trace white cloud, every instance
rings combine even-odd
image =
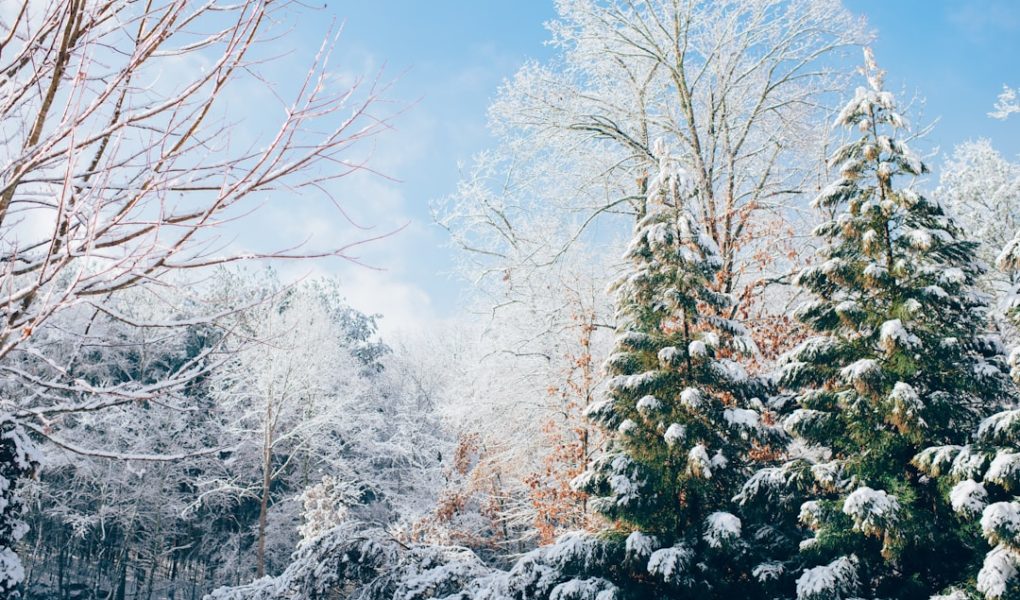
[[[387,272],[358,268],[352,268],[339,276],[343,292],[351,306],[367,314],[380,314],[384,317],[378,322],[383,339],[391,339],[402,333],[421,331],[431,325],[437,317],[429,295],[419,287]]]

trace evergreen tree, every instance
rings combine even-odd
[[[732,304],[732,298],[711,289],[720,264],[715,245],[692,217],[688,203],[694,193],[677,161],[659,144],[659,172],[648,184],[646,211],[636,224],[634,237],[626,252],[628,267],[612,288],[617,297],[617,342],[605,366],[610,376],[607,397],[590,408],[587,416],[609,433],[609,447],[574,484],[591,495],[591,507],[613,524],[600,536],[573,534],[521,558],[504,580],[485,584],[473,595],[478,598],[747,598],[754,532],[743,528],[732,498],[750,472],[749,464],[754,453],[786,442],[779,428],[771,425],[758,398],[766,390],[732,358],[755,347],[742,325],[717,315]]]
[[[8,415],[0,413],[0,598],[15,600],[21,597],[21,589],[25,573],[24,568],[15,550],[17,543],[26,534],[28,527],[21,518],[22,500],[19,482],[33,475],[39,466],[40,458],[35,447],[15,420]]]
[[[1014,400],[1008,408],[989,417],[980,424],[971,443],[960,445],[942,445],[926,449],[915,458],[915,463],[927,474],[938,479],[955,512],[968,521],[967,529],[974,533],[980,532],[989,544],[981,568],[970,570],[955,591],[960,599],[982,597],[988,600],[1020,600],[1020,481],[1020,413]],[[1014,274],[1020,269],[1020,235],[1007,244],[998,260],[999,268]],[[1020,380],[1020,348],[1015,348],[1009,358],[1014,380]],[[1015,290],[1006,313],[1016,323],[1020,323],[1020,307]]]
[[[817,334],[786,356],[778,378],[781,386],[796,392],[797,407],[783,423],[806,450],[803,457],[750,481],[772,492],[784,486],[807,496],[798,518],[815,535],[801,543],[801,567],[795,590],[799,600],[859,598],[929,599],[957,581],[975,560],[975,540],[933,483],[910,460],[929,445],[961,443],[981,419],[994,411],[1011,392],[1000,341],[987,333],[987,300],[974,286],[984,267],[975,258],[976,247],[944,213],[940,206],[897,181],[926,173],[926,168],[898,136],[906,127],[870,53],[866,52],[866,82],[838,116],[837,123],[861,134],[837,150],[831,160],[842,175],[816,198],[815,205],[836,215],[815,232],[826,242],[820,250],[821,262],[798,273],[797,284],[816,298],[797,309],[797,317]]]

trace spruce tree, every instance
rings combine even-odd
[[[975,537],[979,532],[987,542],[982,564],[966,573],[954,590],[957,599],[982,598],[989,600],[1020,600],[1020,416],[1015,397],[1011,397],[1007,408],[982,421],[970,443],[959,445],[944,445],[927,448],[915,458],[915,463],[927,474],[938,479],[955,512],[968,521],[967,528]],[[1020,234],[1004,248],[998,260],[999,267],[1014,274],[1020,269]],[[1017,290],[1013,292],[1006,313],[1016,323],[1020,324],[1020,306],[1017,302]],[[1009,358],[1014,380],[1020,380],[1020,348],[1015,348]]]
[[[987,300],[974,286],[984,267],[975,259],[976,247],[937,205],[912,189],[908,183],[927,169],[898,136],[907,128],[891,94],[883,89],[883,74],[866,51],[866,82],[839,115],[836,123],[859,132],[831,158],[841,177],[821,192],[814,205],[835,215],[815,231],[824,240],[819,262],[799,272],[796,283],[814,296],[795,315],[817,334],[786,356],[779,375],[779,385],[796,393],[797,407],[783,422],[804,449],[803,458],[751,480],[765,489],[787,486],[809,496],[799,509],[800,522],[814,535],[801,543],[800,572],[795,584],[798,600],[861,598],[928,599],[950,588],[975,560],[975,540],[933,481],[910,462],[921,448],[958,443],[1011,392],[999,340],[987,334]]]
[[[647,198],[625,255],[626,269],[611,289],[617,298],[617,345],[604,366],[610,377],[605,397],[589,407],[585,415],[607,432],[608,446],[572,484],[591,495],[590,506],[608,521],[605,530],[596,534],[572,533],[522,556],[508,572],[477,580],[461,596],[475,600],[642,600],[651,598],[754,599],[759,591],[750,578],[756,562],[755,528],[744,527],[733,499],[758,456],[788,442],[759,399],[768,391],[759,379],[749,376],[734,358],[755,348],[743,326],[719,314],[732,306],[733,298],[712,289],[721,264],[716,246],[691,213],[690,201],[695,192],[677,159],[659,142],[655,148],[659,169],[647,184]]]
[[[751,471],[749,465],[755,452],[785,443],[780,428],[771,425],[758,398],[765,391],[760,381],[749,376],[734,358],[755,348],[744,327],[721,315],[734,301],[712,287],[721,264],[715,244],[694,219],[689,204],[694,192],[678,163],[661,144],[657,146],[660,162],[658,174],[648,183],[646,212],[638,221],[625,257],[629,267],[611,288],[617,299],[617,335],[615,352],[607,359],[608,394],[588,411],[588,417],[607,431],[611,441],[605,453],[574,483],[592,496],[591,507],[611,522],[611,530],[598,539],[599,553],[582,552],[587,568],[575,570],[576,578],[561,584],[600,593],[615,588],[622,598],[751,598],[748,586],[754,548],[753,531],[748,531],[734,512],[733,497]],[[597,585],[583,575],[595,575],[606,582]]]
[[[31,477],[36,471],[40,463],[40,457],[34,445],[16,421],[8,415],[0,413],[0,597],[9,600],[16,600],[22,597],[21,590],[24,580],[25,570],[15,550],[18,543],[28,530],[28,526],[21,518],[22,501],[19,483]]]

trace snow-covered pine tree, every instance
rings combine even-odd
[[[800,272],[796,283],[816,297],[799,308],[796,316],[818,334],[787,355],[778,377],[782,387],[796,391],[799,406],[783,423],[806,449],[806,458],[769,472],[774,487],[785,485],[814,492],[800,509],[800,521],[815,534],[801,544],[804,569],[795,583],[798,600],[836,600],[854,597],[926,600],[954,584],[974,561],[975,541],[938,491],[938,486],[910,462],[918,451],[931,445],[962,443],[980,420],[998,408],[1011,391],[1000,341],[987,333],[987,300],[973,287],[983,268],[975,258],[976,247],[936,204],[896,181],[921,175],[927,169],[898,136],[906,127],[869,51],[865,51],[867,87],[861,87],[839,115],[836,124],[859,130],[860,136],[838,149],[831,160],[842,176],[819,195],[815,205],[836,215],[816,230],[824,242],[819,263]]]
[[[609,447],[575,483],[593,496],[591,507],[613,523],[612,530],[597,539],[598,550],[569,553],[582,560],[566,559],[554,549],[542,550],[540,560],[551,557],[561,568],[560,594],[579,588],[570,598],[588,598],[615,588],[620,598],[680,597],[717,598],[752,598],[746,589],[753,532],[746,531],[733,511],[733,497],[749,473],[753,451],[784,442],[779,428],[771,425],[758,398],[765,391],[758,380],[749,376],[733,357],[755,347],[742,326],[719,315],[733,300],[711,288],[720,265],[716,247],[691,214],[689,204],[693,191],[682,168],[661,143],[656,145],[660,169],[648,184],[646,212],[637,222],[634,237],[626,252],[628,267],[612,288],[617,298],[617,347],[605,364],[610,378],[606,399],[591,406],[587,415],[609,433]],[[565,543],[567,548],[590,545],[572,535]]]
[[[916,465],[930,476],[938,478],[951,503],[952,508],[986,539],[990,547],[979,569],[975,568],[955,590],[961,599],[982,597],[988,600],[1020,600],[1020,451],[1020,411],[1014,397],[1009,407],[982,421],[971,444],[928,447],[915,458]],[[1014,276],[1020,269],[1020,234],[1006,245],[998,259],[998,267]],[[1014,380],[1020,380],[1020,348],[1015,348],[1009,358]],[[1020,324],[1020,311],[1015,290],[1006,312],[1014,322]]]
[[[21,597],[20,588],[24,579],[24,568],[14,548],[27,531],[28,527],[21,518],[22,507],[19,482],[31,476],[39,466],[40,458],[33,443],[29,440],[24,431],[12,417],[0,413],[0,598],[15,600]]]

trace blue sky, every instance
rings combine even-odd
[[[457,312],[466,286],[450,274],[454,259],[441,230],[430,223],[429,202],[452,192],[457,182],[459,166],[467,164],[474,153],[494,144],[486,129],[486,109],[502,81],[527,60],[549,57],[543,23],[555,16],[551,0],[431,0],[375,0],[371,2],[331,1],[323,8],[295,16],[299,43],[313,47],[332,23],[346,22],[337,55],[343,68],[362,72],[382,69],[397,80],[389,96],[408,110],[395,120],[395,129],[380,137],[372,164],[397,181],[359,175],[341,185],[345,203],[360,218],[381,230],[407,223],[405,230],[365,250],[364,258],[381,269],[371,270],[338,261],[291,267],[291,272],[331,273],[340,276],[352,304],[363,311],[384,313],[384,333]],[[887,70],[890,89],[925,98],[924,114],[913,122],[939,121],[928,143],[945,153],[964,140],[987,136],[1006,156],[1020,155],[1020,117],[1002,123],[986,116],[1003,84],[1020,85],[1020,0],[845,0],[849,9],[865,16],[878,36],[873,46],[880,63]],[[309,215],[299,211],[282,217],[317,219],[316,235],[350,235],[349,228],[331,222],[337,215]]]

